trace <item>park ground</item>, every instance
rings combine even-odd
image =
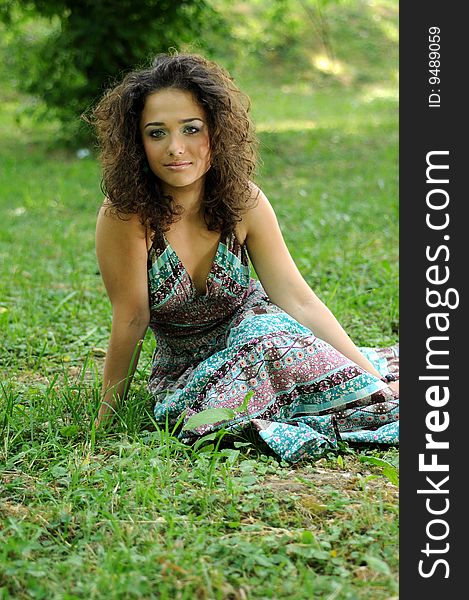
[[[23,111],[31,100],[9,87],[1,92],[0,135],[0,281],[1,376],[0,407],[0,599],[156,598],[241,600],[259,598],[391,600],[398,597],[398,449],[343,446],[317,460],[291,465],[277,460],[251,439],[187,448],[168,430],[155,427],[151,419],[151,401],[144,387],[155,342],[148,333],[129,399],[112,431],[96,434],[91,424],[99,402],[100,377],[110,324],[110,309],[94,255],[94,225],[101,198],[99,165],[93,147],[78,148],[61,143],[60,126],[53,122],[35,123]],[[256,179],[273,204],[290,250],[305,279],[326,302],[358,345],[385,346],[398,342],[398,188],[397,177],[398,107],[396,69],[397,15],[396,2],[347,2],[331,22],[332,31],[343,40],[334,57],[311,51],[311,77],[305,68],[298,74],[288,60],[268,64],[253,58],[235,70],[236,82],[251,96],[253,117],[259,134],[262,163]]]

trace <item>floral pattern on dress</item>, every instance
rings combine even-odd
[[[206,283],[206,294],[200,295],[174,250],[163,235],[156,236],[148,257],[148,280],[151,316],[150,325],[157,342],[148,386],[155,399],[154,415],[158,423],[175,423],[184,412],[184,420],[208,408],[239,408],[248,393],[252,391],[246,410],[230,420],[179,433],[182,440],[190,442],[207,433],[223,427],[236,433],[252,427],[278,456],[292,463],[304,458],[318,458],[325,450],[336,448],[340,439],[360,443],[398,444],[399,401],[386,383],[362,369],[270,301],[260,282],[250,276],[250,266],[246,248],[232,234],[220,240]],[[381,374],[399,372],[399,346],[387,348],[360,348]]]

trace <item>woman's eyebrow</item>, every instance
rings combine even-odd
[[[192,118],[182,119],[177,122],[182,123],[186,123],[198,120],[199,121],[203,122],[202,118],[197,117]],[[149,126],[163,126],[166,124],[163,122],[150,122],[145,125],[145,128]]]

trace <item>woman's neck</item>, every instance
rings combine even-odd
[[[184,211],[181,217],[185,220],[200,220],[201,216],[203,216],[203,186],[197,186],[198,190],[191,186],[187,186],[187,188],[180,188],[168,190],[163,190],[173,198],[174,206],[178,205],[183,207]]]

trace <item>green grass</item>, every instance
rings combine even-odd
[[[252,598],[387,599],[398,596],[398,542],[397,451],[346,447],[314,463],[280,464],[255,441],[195,449],[184,446],[167,430],[156,429],[151,420],[151,401],[145,388],[154,342],[148,334],[129,398],[112,431],[96,435],[91,425],[99,398],[101,369],[110,326],[110,307],[97,267],[94,251],[94,223],[101,199],[98,164],[93,156],[79,160],[74,152],[54,144],[56,125],[15,124],[15,114],[21,98],[12,91],[5,95],[0,116],[0,329],[1,333],[0,444],[0,598],[76,599],[81,598],[245,599]],[[261,140],[262,163],[257,179],[275,208],[288,245],[303,275],[360,345],[387,345],[398,341],[398,246],[397,101],[394,81],[378,79],[375,71],[353,86],[332,82],[317,87],[307,79],[295,81],[288,70],[273,73],[259,66],[256,72],[239,70],[237,78],[253,100],[253,114]],[[388,1],[374,5],[389,11]],[[346,26],[338,20],[338,32]]]

